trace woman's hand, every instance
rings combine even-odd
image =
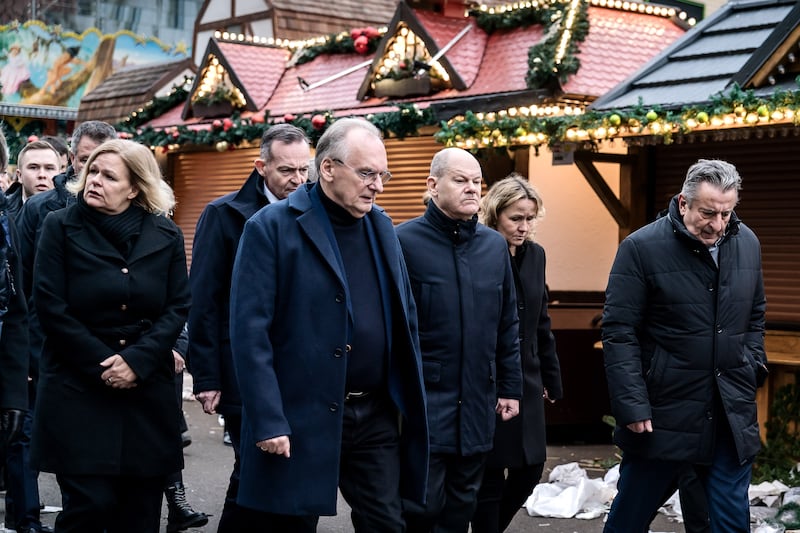
[[[133,370],[128,365],[121,355],[114,354],[99,364],[107,369],[101,374],[101,378],[106,385],[118,389],[129,389],[137,386],[136,380],[137,376]]]

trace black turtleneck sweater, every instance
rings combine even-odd
[[[383,389],[384,378],[386,371],[387,339],[380,286],[377,274],[375,259],[376,251],[371,250],[364,219],[354,217],[324,194],[321,187],[317,187],[319,191],[322,204],[329,217],[344,265],[352,307],[354,328],[351,337],[351,349],[348,356],[347,377],[347,391],[370,392]]]

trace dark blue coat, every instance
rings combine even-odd
[[[399,225],[397,229],[411,280],[418,312],[420,344],[422,349],[432,452],[469,455],[492,449],[496,418],[495,407],[498,398],[521,399],[522,386],[515,290],[507,244],[500,234],[480,224],[462,228],[458,242],[453,241],[454,229],[431,201],[425,215]]]
[[[688,232],[679,214],[677,195],[671,202],[669,214],[632,233],[621,243],[609,277],[602,326],[603,347],[612,412],[616,419],[615,442],[626,452],[663,460],[709,463],[712,457],[715,431],[720,417],[730,425],[739,458],[743,462],[755,456],[761,445],[757,420],[756,389],[765,372],[764,325],[766,304],[762,277],[760,245],[754,233],[732,214],[728,230],[719,247],[718,267],[705,245]],[[636,434],[625,428],[629,423],[652,419],[653,433]]]
[[[220,404],[216,410],[223,414],[239,415],[241,411],[241,402],[230,350],[230,329],[229,325],[231,272],[240,237],[246,220],[269,202],[263,192],[264,178],[254,170],[240,190],[217,199],[208,204],[199,218],[193,242],[190,281],[192,300],[188,323],[189,343],[187,364],[193,378],[195,393],[213,390],[221,390]]]
[[[346,274],[340,269],[323,220],[328,215],[312,204],[309,184],[290,194],[287,200],[263,208],[246,223],[234,267],[231,294],[231,345],[242,397],[243,409],[241,457],[242,463],[238,500],[241,505],[275,513],[307,515],[335,515],[336,507],[346,375],[349,313],[346,298]],[[373,208],[364,220],[373,226],[384,262],[392,299],[392,343],[387,364],[389,394],[402,416],[402,496],[418,501],[423,500],[427,481],[428,441],[424,393],[414,302],[400,248],[390,219],[378,208]],[[256,447],[256,442],[283,435],[290,435],[291,458],[264,453]]]

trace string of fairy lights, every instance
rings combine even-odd
[[[740,109],[730,109],[728,113],[699,110],[677,113],[656,113],[652,110],[637,110],[629,112],[586,113],[585,102],[560,102],[551,104],[514,107],[490,113],[470,113],[454,118],[442,125],[436,137],[441,143],[473,149],[491,146],[540,145],[559,140],[573,142],[606,140],[611,138],[650,135],[668,137],[674,134],[697,130],[761,124],[767,122],[793,122],[797,119],[791,106],[765,105]],[[560,30],[553,61],[558,65],[570,46],[575,21],[580,9],[587,5],[679,20],[690,27],[697,22],[684,12],[673,7],[625,0],[534,0],[492,6],[482,5],[472,11],[502,17],[512,17],[521,9],[553,9],[558,13]],[[391,77],[393,72],[415,60],[428,63],[431,59],[423,42],[408,26],[401,23],[386,45],[376,71],[376,79]],[[219,40],[241,42],[288,49],[295,55],[304,50],[346,40],[350,34],[346,32],[297,40],[255,36],[218,31],[214,36]],[[193,97],[212,93],[217,86],[225,83],[226,74],[216,58],[212,58]],[[430,63],[432,75],[447,80],[448,74],[438,61]],[[381,39],[389,29],[383,27],[374,31],[373,37]]]

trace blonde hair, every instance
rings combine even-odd
[[[535,187],[523,176],[515,172],[494,184],[482,200],[479,215],[480,222],[493,229],[497,228],[499,215],[507,208],[519,200],[526,199],[533,201],[536,207],[536,220],[542,219],[544,215],[544,208],[542,199]],[[533,240],[533,230],[528,235],[528,239]]]
[[[67,189],[73,194],[78,196],[85,187],[88,172],[92,164],[100,154],[115,154],[121,158],[129,172],[131,184],[139,191],[133,202],[148,212],[161,215],[169,215],[175,204],[175,198],[172,188],[162,179],[160,169],[156,160],[149,148],[132,141],[120,139],[112,139],[102,143],[91,154],[77,180],[67,183]]]

